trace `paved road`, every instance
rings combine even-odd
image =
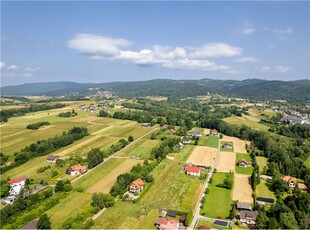
[[[71,181],[71,185],[72,184],[87,174],[100,165],[106,162],[121,152],[128,148],[132,145],[136,143],[138,141],[154,131],[159,129],[160,128],[156,128],[151,130],[150,131],[143,135],[138,138],[126,146],[122,149],[108,157],[109,158],[104,159],[104,161],[95,167],[91,169],[90,169],[85,173],[83,174]]]
[[[196,222],[200,219],[211,220],[211,221],[215,220],[214,218],[210,218],[206,217],[200,215],[200,207],[202,204],[202,200],[205,195],[204,190],[209,186],[209,182],[212,176],[218,162],[220,153],[220,139],[218,143],[218,148],[216,156],[216,158],[213,165],[212,166],[207,178],[203,186],[203,188],[198,201],[195,208],[194,215],[192,222],[189,228],[192,229],[194,229]]]

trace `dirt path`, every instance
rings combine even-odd
[[[24,130],[22,131],[21,131],[8,135],[1,138],[2,140],[9,137],[23,133],[28,131],[29,130]]]

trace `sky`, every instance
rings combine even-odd
[[[284,1],[262,2],[230,2],[226,1],[212,2],[147,2],[143,1],[133,2],[72,1],[1,1],[1,86],[35,82],[69,81],[80,82],[101,82],[145,80],[162,78],[169,79],[200,79],[204,78],[241,80],[249,78],[255,78],[271,80],[287,80],[310,79],[310,2],[288,2]]]

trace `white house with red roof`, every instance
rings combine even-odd
[[[218,130],[214,129],[212,129],[211,132],[211,134],[216,135],[218,134]]]
[[[72,175],[76,175],[85,173],[87,171],[87,167],[85,166],[79,165],[81,164],[78,164],[74,165],[67,169],[67,174]]]
[[[285,176],[281,179],[290,185],[288,186],[292,189],[294,189],[296,186],[297,185],[299,189],[303,190],[307,190],[307,186],[306,185],[302,183],[298,183],[298,182],[297,178],[289,176]]]
[[[140,193],[144,188],[145,183],[139,178],[138,179],[134,181],[130,184],[130,189],[128,190],[132,193]]]
[[[16,178],[12,178],[9,183],[10,183],[10,187],[11,187],[9,192],[10,196],[16,196],[21,192],[25,185],[25,182],[27,178],[28,177],[24,176],[22,177]]]
[[[200,168],[196,167],[186,166],[185,169],[185,171],[187,175],[196,176],[200,176]]]

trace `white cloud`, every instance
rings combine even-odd
[[[241,33],[244,35],[250,35],[254,33],[255,33],[255,29],[250,27],[242,29]]]
[[[271,70],[272,69],[268,66],[263,66],[265,67],[261,67],[260,70],[259,68],[260,72],[267,73],[265,72],[270,72]]]
[[[283,73],[290,72],[292,69],[290,67],[286,66],[276,66],[275,69],[277,72]]]
[[[1,69],[5,67],[6,64],[4,62],[0,61],[0,67]]]
[[[248,62],[258,62],[259,60],[251,56],[246,57],[240,58],[235,60],[235,62],[243,63]]]
[[[67,43],[69,47],[70,48],[75,50],[81,53],[93,56],[109,57],[117,55],[119,55],[120,51],[120,47],[128,46],[131,43],[124,39],[117,39],[101,36],[99,36],[91,34],[76,34],[76,35],[73,39],[68,41]]]
[[[238,47],[235,47],[225,43],[208,43],[200,47],[173,47],[158,45],[153,46],[151,49],[145,48],[137,51],[123,48],[130,45],[131,43],[124,39],[116,39],[90,34],[77,34],[75,37],[67,42],[69,48],[86,55],[90,58],[96,60],[103,59],[111,61],[117,61],[133,63],[139,65],[159,65],[166,68],[191,69],[213,70],[228,71],[232,72],[232,68],[228,66],[217,64],[207,59],[218,58],[231,58],[242,54],[242,48]]]
[[[190,57],[195,58],[212,58],[227,57],[231,57],[241,55],[242,49],[242,48],[230,46],[230,45],[223,43],[209,43],[199,48],[195,48],[195,51],[191,52],[189,55]]]
[[[14,70],[19,69],[19,67],[15,65],[11,65],[6,68],[9,70]]]
[[[290,27],[289,27],[285,29],[274,29],[273,32],[279,35],[287,35],[292,33],[293,31],[294,30]]]
[[[41,68],[39,67],[28,67],[23,70],[26,72],[35,72],[41,70]]]

